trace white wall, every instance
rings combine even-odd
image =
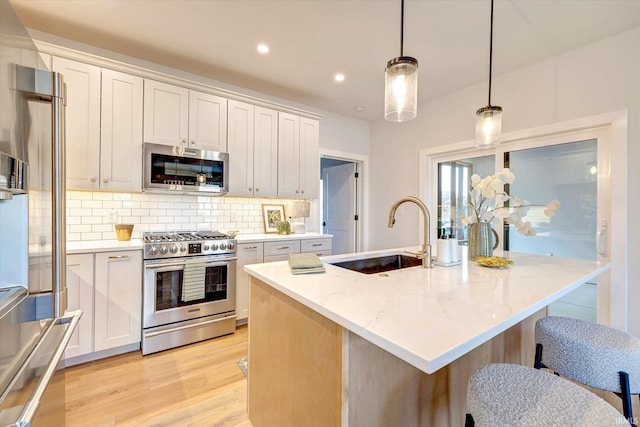
[[[640,207],[640,193],[637,189],[640,173],[640,27],[632,30],[501,76],[494,77],[492,99],[495,104],[503,107],[503,129],[504,133],[626,109],[628,113],[629,150],[628,155],[628,203],[629,219],[634,218]],[[389,207],[395,199],[407,194],[418,195],[419,181],[418,150],[473,139],[474,135],[475,110],[485,104],[487,87],[485,82],[419,106],[417,119],[401,124],[378,121],[372,125],[371,161],[372,165],[372,183],[370,233],[372,249],[411,245],[419,243],[417,208],[407,207],[404,217],[398,217],[393,231],[386,228],[386,218]],[[628,227],[629,257],[629,283],[628,303],[631,308],[640,301],[640,264],[636,262],[640,257],[640,227]],[[634,314],[638,310],[630,310],[629,331],[640,337],[640,314]]]

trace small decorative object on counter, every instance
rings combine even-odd
[[[118,241],[129,241],[131,238],[132,233],[134,226],[134,224],[116,224],[114,225],[116,232]]]
[[[287,221],[282,221],[277,224],[277,233],[283,235],[287,235],[291,234],[291,226],[289,222]]]
[[[500,226],[504,222],[514,225],[519,233],[525,236],[535,236],[536,232],[530,221],[523,221],[524,217],[528,214],[530,207],[544,205],[532,205],[527,201],[508,194],[503,186],[515,182],[515,175],[506,167],[502,172],[483,178],[476,174],[471,176],[471,188],[469,200],[470,215],[462,218],[462,222],[469,225],[469,245],[468,258],[473,261],[478,256],[492,256],[499,243],[497,234],[491,226],[491,222]],[[560,207],[560,201],[554,200],[544,207],[544,215],[549,218],[555,215],[555,211]],[[492,242],[492,233],[495,237],[495,242]]]

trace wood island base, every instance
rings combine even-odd
[[[248,410],[253,427],[346,426],[386,427],[391,425],[407,427],[420,426],[459,426],[465,424],[467,380],[474,370],[488,363],[503,362],[533,366],[534,352],[534,322],[544,316],[547,309],[541,310],[432,374],[428,374],[335,323],[256,278],[251,276],[250,296]],[[407,325],[408,328],[420,328],[420,325]]]

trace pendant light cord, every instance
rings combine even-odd
[[[492,76],[492,67],[493,35],[493,26],[494,4],[494,0],[491,0],[491,6],[490,37],[490,49],[489,72],[489,83],[488,102],[488,106],[491,106],[491,98]]]
[[[403,53],[403,44],[404,24],[404,0],[401,0],[401,28],[400,45],[401,43],[400,50],[400,57],[404,56]]]

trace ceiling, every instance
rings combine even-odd
[[[400,55],[400,0],[9,0],[25,25],[34,29],[197,74],[314,107],[372,121],[383,118],[384,88],[384,68],[388,60]],[[496,0],[494,23],[494,76],[640,26],[640,0]],[[419,59],[419,103],[488,80],[490,0],[405,0],[404,54]],[[268,55],[257,54],[256,47],[259,42],[267,43],[271,49]],[[337,83],[332,78],[337,71],[346,74],[345,82]],[[486,104],[486,99],[478,99],[478,108]]]

